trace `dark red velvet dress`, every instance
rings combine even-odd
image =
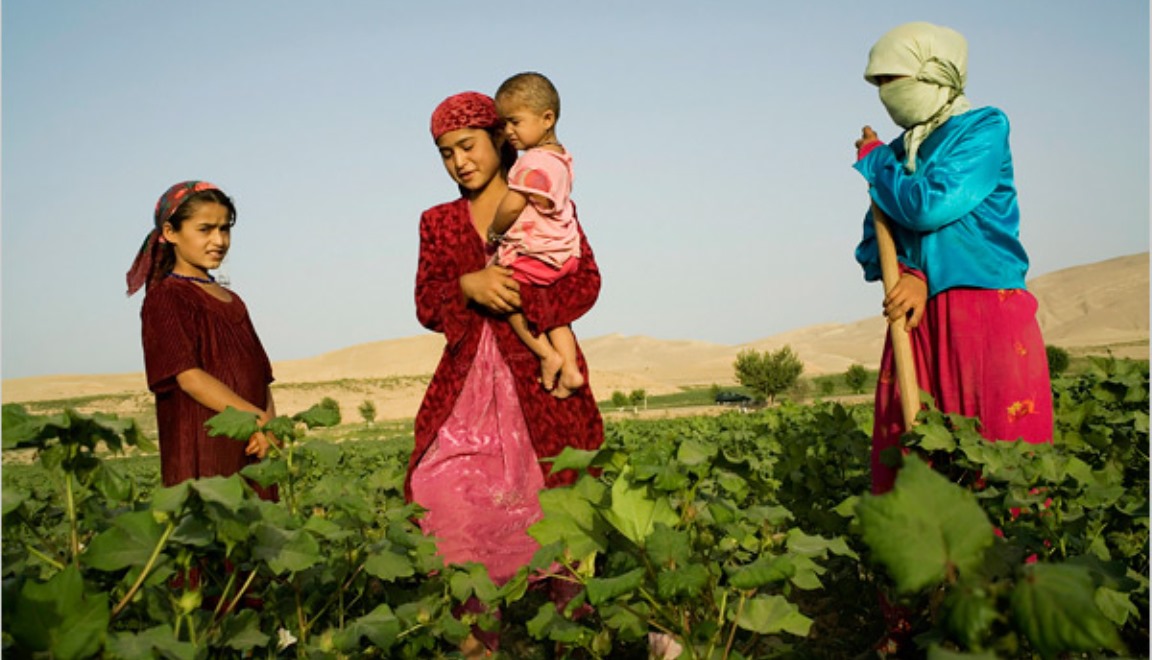
[[[219,380],[247,401],[263,409],[267,407],[268,386],[273,380],[271,365],[240,297],[230,290],[233,301],[226,303],[205,292],[197,284],[167,277],[148,288],[141,310],[143,349],[148,387],[155,394],[163,485],[169,486],[194,478],[232,475],[256,459],[245,454],[246,442],[223,437],[210,437],[204,424],[215,412],[197,402],[179,388],[175,376],[188,369],[200,368]]]
[[[420,252],[415,294],[419,321],[428,329],[445,334],[447,345],[415,419],[415,447],[410,460],[405,490],[411,500],[411,475],[453,409],[475,357],[484,324],[488,324],[513,375],[516,390],[536,456],[543,459],[559,454],[564,448],[595,449],[603,443],[603,423],[590,387],[585,386],[563,401],[546,392],[539,383],[539,359],[520,341],[507,321],[474,304],[466,303],[458,285],[460,276],[485,268],[487,261],[485,245],[472,224],[468,201],[463,198],[425,210],[420,222]],[[599,295],[600,275],[590,247],[581,232],[581,258],[579,270],[543,290],[529,285],[521,285],[522,312],[538,332],[572,323],[590,309]],[[571,471],[549,475],[548,465],[542,465],[547,487],[572,483],[577,475]],[[587,366],[582,353],[578,351],[579,368],[587,380]]]

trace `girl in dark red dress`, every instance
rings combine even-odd
[[[446,346],[415,421],[415,446],[409,465],[406,493],[428,511],[420,522],[425,532],[437,537],[439,551],[447,563],[481,562],[497,584],[506,580],[529,561],[538,546],[525,530],[540,518],[539,489],[573,482],[576,476],[570,471],[552,474],[538,460],[559,454],[565,447],[596,449],[603,441],[603,424],[589,386],[562,400],[553,396],[539,383],[539,362],[533,353],[521,342],[503,316],[519,309],[538,333],[573,322],[591,308],[599,294],[600,276],[593,254],[582,234],[580,269],[549,287],[546,296],[534,287],[521,287],[507,268],[488,264],[485,239],[499,202],[507,190],[506,168],[516,153],[506,151],[494,101],[483,93],[467,92],[446,99],[432,114],[431,129],[446,171],[462,192],[460,199],[425,210],[420,223],[420,252],[415,294],[419,321],[427,328],[445,334]],[[587,379],[587,366],[581,352],[578,357],[580,371]]]
[[[163,485],[170,486],[189,479],[232,474],[265,456],[271,439],[259,431],[246,444],[229,438],[209,436],[204,422],[229,407],[258,414],[261,424],[276,416],[270,386],[273,379],[270,363],[239,295],[219,285],[208,271],[219,267],[230,246],[230,232],[237,216],[232,200],[210,182],[186,181],[173,186],[157,202],[152,228],[127,276],[129,296],[145,285],[147,290],[141,313],[144,356],[148,388],[155,393]],[[274,498],[274,490],[258,490],[264,498]]]

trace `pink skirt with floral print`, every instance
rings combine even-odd
[[[910,333],[920,388],[933,396],[940,411],[979,418],[981,433],[986,439],[1039,443],[1052,442],[1053,432],[1052,392],[1045,347],[1036,318],[1037,302],[1027,290],[951,289],[930,299],[920,325]],[[897,470],[884,465],[879,457],[886,448],[898,446],[904,428],[890,339],[885,342],[875,400],[876,408],[871,459],[874,493],[888,492],[894,483]]]

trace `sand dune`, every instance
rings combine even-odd
[[[606,398],[615,390],[645,389],[650,394],[673,392],[685,385],[733,384],[732,364],[740,349],[773,350],[788,344],[804,359],[807,374],[841,373],[853,363],[875,368],[882,346],[886,324],[878,317],[847,324],[825,324],[806,327],[736,346],[689,340],[669,340],[640,336],[608,335],[581,340],[592,370],[591,381],[598,398]],[[1149,333],[1149,254],[1145,252],[1058,271],[1028,282],[1040,305],[1038,316],[1047,342],[1073,350],[1113,346],[1118,355],[1147,358]],[[365,399],[376,400],[381,418],[412,416],[424,389],[422,381],[400,377],[431,375],[444,345],[441,335],[426,335],[361,344],[307,359],[277,362],[273,367],[284,392],[276,394],[282,410],[294,411],[329,395],[340,401],[346,415],[355,416],[355,407]],[[50,376],[3,380],[3,402],[40,401],[145,390],[142,373],[123,374]],[[380,381],[351,387],[347,383],[296,391],[291,384],[366,380]]]

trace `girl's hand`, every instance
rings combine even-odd
[[[266,434],[262,431],[258,431],[249,438],[245,452],[248,455],[253,455],[262,460],[267,454],[270,444],[274,440],[270,440],[270,434]]]
[[[912,330],[918,326],[924,313],[928,295],[927,283],[919,277],[909,273],[902,273],[897,283],[884,299],[884,312],[890,324],[901,317],[906,319],[905,330]]]
[[[512,271],[504,267],[493,265],[481,270],[466,274],[460,277],[459,283],[461,291],[466,298],[496,313],[507,314],[520,310],[521,302],[519,292],[519,284],[512,276]]]

